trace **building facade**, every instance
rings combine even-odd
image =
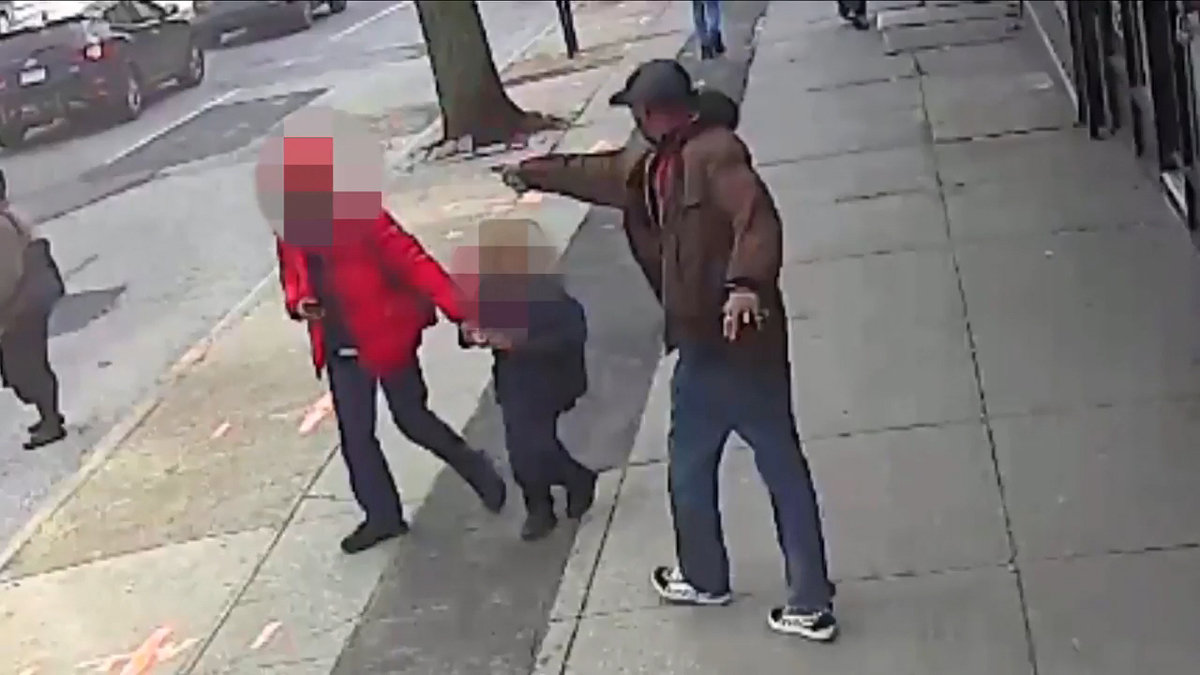
[[[1129,143],[1150,174],[1157,176],[1195,238],[1200,241],[1200,39],[1200,2],[1173,0],[1026,0],[1026,12],[1043,36],[1065,80],[1072,88],[1079,121],[1095,139],[1118,139]]]

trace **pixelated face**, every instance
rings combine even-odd
[[[294,246],[325,247],[353,241],[378,218],[383,208],[382,188],[384,169],[382,141],[369,133],[366,123],[346,113],[320,108],[308,108],[287,119],[278,133],[267,139],[262,148],[256,172],[257,190],[263,214],[278,236]]]
[[[526,332],[530,304],[543,300],[557,289],[558,280],[552,268],[558,252],[546,239],[536,221],[521,219],[493,219],[480,223],[477,241],[457,247],[451,263],[452,274],[468,301],[470,313],[484,330],[503,332],[516,342],[520,342]]]

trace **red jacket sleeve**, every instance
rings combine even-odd
[[[376,242],[385,264],[389,270],[411,286],[424,294],[451,320],[457,323],[466,319],[460,291],[443,267],[429,255],[416,238],[404,230],[386,211],[381,217],[376,228]]]
[[[278,261],[280,279],[284,293],[285,308],[289,316],[299,321],[298,306],[301,300],[312,296],[312,290],[309,286],[307,275],[307,265],[302,251],[285,243],[280,239],[276,237],[276,250]]]

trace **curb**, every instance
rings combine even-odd
[[[24,524],[5,544],[0,553],[0,582],[9,579],[6,569],[19,552],[51,517],[104,465],[118,447],[141,427],[187,370],[189,366],[202,360],[218,337],[236,324],[256,306],[277,275],[277,267],[273,267],[271,272],[258,281],[248,293],[230,308],[204,336],[189,347],[167,371],[167,377],[155,386],[155,390],[140,401],[96,442],[78,469],[51,489],[49,495]],[[495,65],[502,72],[518,60],[536,44],[557,27],[556,21],[551,21],[540,31]],[[401,148],[401,153],[406,156],[440,131],[440,118],[409,138]]]
[[[256,307],[276,275],[275,270],[263,278],[241,299],[223,315],[203,337],[186,350],[168,370],[166,377],[155,386],[155,391],[133,406],[133,410],[117,422],[94,446],[77,471],[54,487],[50,495],[18,531],[9,540],[0,554],[0,581],[8,579],[5,570],[16,555],[54,514],[102,467],[117,448],[146,422],[149,416],[161,403],[176,384],[187,372],[189,366],[202,360],[216,340]]]

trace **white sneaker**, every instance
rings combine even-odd
[[[770,628],[777,632],[790,635],[798,635],[807,639],[820,642],[828,642],[834,640],[838,633],[838,625],[835,617],[830,609],[823,609],[814,611],[797,609],[788,607],[776,607],[769,612],[767,622]]]
[[[661,566],[654,569],[651,575],[651,583],[655,590],[664,601],[674,604],[704,606],[719,606],[728,604],[732,599],[732,594],[728,592],[716,594],[699,590],[684,578],[680,570],[676,567]]]

